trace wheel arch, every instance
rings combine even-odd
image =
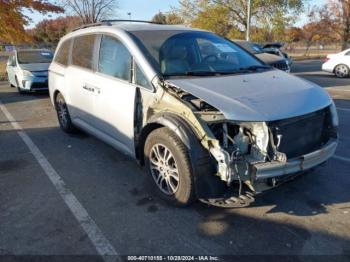
[[[191,147],[191,142],[195,142],[192,140],[196,139],[194,133],[185,120],[181,117],[173,113],[163,113],[159,114],[154,114],[148,121],[146,125],[142,128],[137,144],[136,154],[138,159],[143,166],[144,164],[144,156],[143,152],[146,140],[149,134],[153,131],[159,128],[166,127],[170,129],[178,136],[188,149],[192,148]]]
[[[154,115],[150,118],[146,126],[142,130],[139,137],[139,141],[137,144],[136,155],[141,165],[145,165],[144,158],[144,148],[147,137],[153,131],[162,127],[166,127],[173,131],[180,139],[184,144],[188,150],[191,167],[194,176],[197,198],[204,198],[217,196],[222,194],[226,189],[225,183],[221,181],[219,177],[215,175],[217,168],[217,164],[207,149],[206,149],[201,145],[200,140],[185,119],[178,115],[173,113],[162,113]]]
[[[61,93],[61,91],[57,89],[55,90],[54,91],[52,97],[52,103],[55,109],[56,109],[56,99],[59,93]]]

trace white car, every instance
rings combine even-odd
[[[7,62],[7,69],[8,79],[12,87],[16,87],[19,93],[23,93],[33,91],[41,91],[48,90],[48,69],[53,57],[53,53],[51,51],[44,49],[24,49],[22,50],[16,50],[13,55],[10,56]]]
[[[350,69],[350,49],[346,50],[336,54],[329,54],[325,60],[324,64],[322,66],[322,70],[330,73],[334,73],[337,77],[342,78],[348,77],[349,75]]]

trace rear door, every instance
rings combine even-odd
[[[95,76],[94,86],[96,91],[94,101],[94,114],[96,118],[97,128],[106,136],[105,139],[111,142],[128,154],[134,156],[134,115],[136,87],[131,83],[132,73],[132,56],[124,44],[116,38],[108,35],[103,35],[100,44],[99,57],[97,65],[97,72]]]
[[[93,107],[93,102],[95,90],[94,87],[95,79],[94,66],[94,62],[96,54],[96,47],[95,43],[97,38],[95,34],[76,36],[73,41],[71,60],[71,64],[67,69],[66,74],[69,90],[67,90],[69,94],[69,108],[72,119],[77,124],[86,128],[90,128],[90,126],[94,126]]]

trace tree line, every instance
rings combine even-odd
[[[307,1],[299,0],[252,0],[251,15],[251,40],[257,42],[268,42],[281,41],[291,43],[299,42],[304,43],[307,49],[314,43],[324,44],[333,43],[339,43],[342,49],[348,48],[350,43],[350,0],[328,0],[323,6],[318,6],[306,7]],[[232,39],[244,39],[247,28],[247,0],[180,0],[180,6],[167,13],[158,12],[151,20],[158,23],[180,23],[214,32],[224,37]],[[306,12],[307,17],[304,25],[296,28],[295,24],[302,12]]]
[[[251,41],[262,42],[282,41],[291,43],[296,42],[303,42],[308,49],[313,43],[339,43],[343,49],[349,47],[350,37],[350,0],[329,0],[322,6],[314,6],[310,8],[307,0],[251,0]],[[118,0],[61,0],[53,4],[44,0],[26,0],[22,1],[10,0],[0,0],[0,42],[16,43],[28,41],[55,45],[62,36],[81,24],[94,23],[106,18],[115,17],[118,4]],[[179,6],[166,13],[159,12],[152,17],[153,22],[165,24],[182,24],[215,32],[220,35],[232,39],[244,39],[247,28],[248,0],[179,0]],[[30,23],[30,19],[22,13],[24,9],[35,10],[44,14],[51,12],[68,14],[68,16],[63,16],[56,19],[46,19],[39,23],[31,31],[23,28]],[[307,15],[306,23],[299,28],[294,25],[304,11]]]

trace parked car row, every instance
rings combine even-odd
[[[209,204],[222,207],[238,207],[250,205],[257,193],[270,189],[327,161],[335,152],[338,141],[338,118],[334,103],[328,94],[319,86],[286,73],[288,64],[279,70],[263,62],[268,56],[256,52],[260,59],[246,50],[255,47],[245,42],[233,42],[209,32],[180,26],[161,25],[144,22],[105,21],[97,24],[84,26],[65,36],[61,39],[49,68],[49,90],[52,103],[57,112],[58,121],[62,130],[68,133],[83,130],[97,137],[136,160],[147,169],[149,178],[160,197],[173,204],[180,206],[187,206],[197,199]],[[26,78],[21,77],[12,83],[22,88],[27,87]],[[18,51],[14,57],[21,71],[25,70],[19,60]]]

